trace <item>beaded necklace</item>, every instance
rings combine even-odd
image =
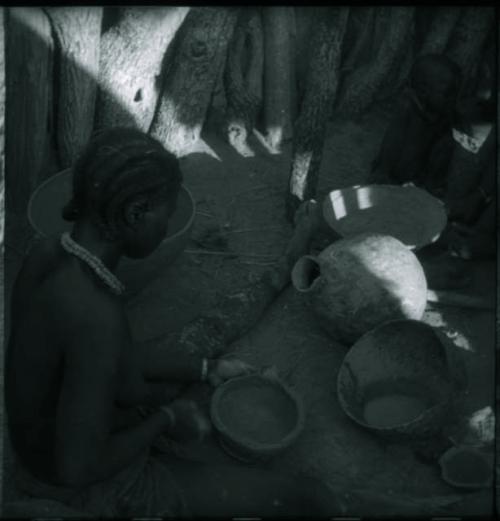
[[[117,295],[121,295],[125,292],[125,287],[117,278],[102,262],[99,258],[92,254],[86,249],[74,241],[68,232],[64,232],[61,237],[61,244],[64,250],[80,259],[88,265],[101,280],[104,284],[108,286],[113,293]]]

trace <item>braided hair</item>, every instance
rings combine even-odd
[[[73,189],[72,198],[63,210],[63,219],[73,222],[83,215],[87,216],[106,233],[112,235],[119,223],[123,221],[125,208],[133,201],[142,201],[146,206],[165,201],[175,201],[182,182],[182,175],[177,158],[169,152],[154,138],[136,129],[116,127],[99,131],[94,135],[77,160],[73,168]]]

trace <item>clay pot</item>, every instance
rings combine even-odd
[[[218,387],[212,396],[210,413],[213,424],[218,433],[219,440],[224,450],[237,459],[247,462],[269,459],[283,452],[293,445],[303,430],[305,419],[304,407],[301,398],[279,378],[256,374],[231,379]]]
[[[319,321],[334,338],[348,344],[352,344],[365,333],[388,320],[407,319],[420,320],[425,312],[427,293],[427,284],[423,268],[414,253],[398,240],[390,236],[371,234],[361,234],[352,238],[339,240],[322,251],[317,257],[306,255],[299,259],[292,270],[292,282],[296,290],[307,296],[309,302]]]
[[[493,464],[493,455],[468,447],[453,447],[442,455],[439,461],[442,476],[445,481],[454,487],[472,491],[472,490],[491,487],[494,473]]]

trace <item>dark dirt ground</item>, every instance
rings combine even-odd
[[[380,505],[372,506],[372,510],[361,512],[350,506],[350,514],[378,514],[489,515],[492,511],[493,489],[465,494],[447,485],[441,478],[437,462],[423,463],[406,444],[388,444],[354,424],[343,412],[336,397],[336,374],[347,349],[330,338],[320,329],[300,295],[289,286],[273,304],[256,327],[230,349],[243,359],[259,366],[275,365],[280,375],[303,397],[307,413],[306,428],[294,447],[271,462],[270,467],[290,473],[305,472],[320,478],[332,486],[384,495],[402,501],[401,505],[392,510]],[[214,225],[222,227],[228,240],[227,249],[238,254],[237,258],[189,253],[202,247],[192,240],[183,254],[160,276],[141,293],[129,300],[128,309],[134,335],[139,340],[144,340],[182,327],[199,313],[209,309],[218,294],[242,287],[263,271],[281,253],[291,234],[291,227],[285,220],[284,201],[290,158],[290,144],[286,145],[281,155],[271,156],[254,140],[251,145],[257,153],[255,158],[243,158],[219,138],[208,136],[206,142],[220,158],[194,153],[181,160],[186,183],[197,201],[197,214],[192,235],[194,240]],[[469,349],[459,349],[467,364],[469,387],[465,408],[470,413],[487,406],[494,406],[494,345],[495,317],[493,312],[440,306],[428,309],[424,318],[427,323],[438,326],[444,323],[460,333],[454,342]],[[390,107],[378,107],[357,122],[338,122],[330,125],[324,151],[319,188],[320,196],[331,189],[363,183],[371,161],[377,150],[390,112]],[[472,266],[475,274],[474,292],[494,294],[495,268],[493,262]],[[10,243],[6,260],[12,271],[19,263],[19,256],[12,248],[22,251],[24,246],[21,238],[19,243]],[[13,492],[8,485],[11,470],[7,464],[4,474],[4,501],[12,499]],[[226,251],[222,245],[214,245],[211,250]],[[6,280],[6,297],[12,280]]]

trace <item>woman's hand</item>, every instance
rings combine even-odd
[[[202,412],[193,400],[179,399],[166,406],[161,407],[161,410],[171,418],[171,427],[168,428],[168,435],[178,441],[195,441],[199,442],[208,436],[211,430],[211,423],[207,416]]]
[[[238,359],[232,358],[233,359],[226,358],[228,359],[219,359],[211,361],[209,367],[208,375],[207,379],[210,384],[215,387],[232,378],[249,374],[256,372],[255,368],[249,364]]]

